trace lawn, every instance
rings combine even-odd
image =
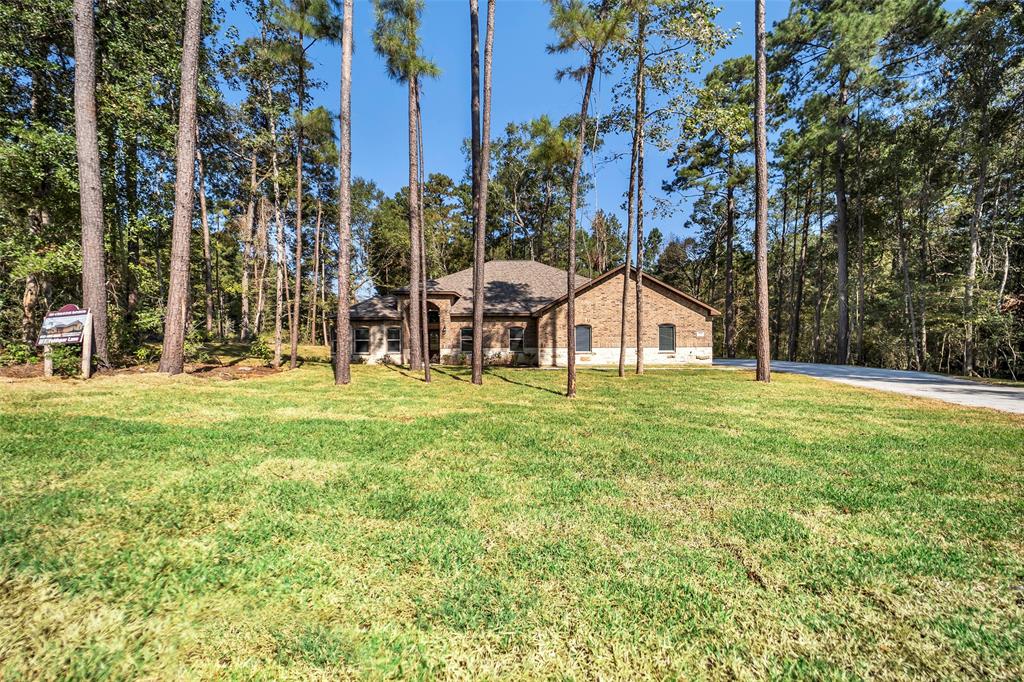
[[[310,362],[296,371],[245,381],[121,374],[84,382],[28,380],[0,382],[0,678],[389,678],[969,678],[1020,679],[1024,666],[1024,419],[783,375],[764,387],[745,372],[698,370],[655,371],[621,380],[608,371],[581,371],[579,399],[564,400],[562,371],[490,370],[483,388],[470,385],[465,370],[437,370],[429,387],[396,369],[355,367],[352,387],[336,389],[324,364]]]

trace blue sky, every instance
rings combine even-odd
[[[500,133],[508,122],[522,122],[546,113],[555,119],[578,111],[581,87],[573,81],[556,81],[555,73],[569,58],[549,55],[544,48],[554,39],[549,27],[549,7],[541,0],[499,0],[496,8],[493,73],[492,136]],[[422,33],[424,53],[440,67],[442,76],[425,84],[423,103],[425,166],[427,173],[442,172],[458,179],[466,172],[461,143],[470,135],[468,2],[464,0],[426,0]],[[389,80],[380,57],[375,54],[370,37],[374,21],[372,1],[356,0],[354,17],[355,51],[353,62],[353,140],[352,159],[354,175],[372,179],[389,194],[405,186],[407,179],[407,96],[405,88]],[[629,139],[623,136],[608,137],[602,155],[621,150],[624,159],[597,166],[595,190],[581,200],[581,224],[589,225],[589,217],[597,207],[624,216],[620,208],[629,178]],[[722,9],[717,22],[724,28],[739,28],[734,42],[716,55],[715,62],[753,52],[753,0],[729,0],[719,3]],[[339,105],[340,48],[316,44],[310,54],[315,77],[327,85],[315,95],[315,103],[336,112]],[[661,195],[661,181],[667,177],[666,156],[648,146],[647,181],[648,196]],[[681,235],[689,209],[688,202],[682,201],[675,216],[649,221],[648,227],[657,227],[668,236]],[[610,110],[612,79],[606,77],[600,83],[593,103],[599,114]],[[786,15],[789,0],[766,0],[767,26]],[[238,10],[229,10],[226,20],[247,36],[255,30],[250,20]]]

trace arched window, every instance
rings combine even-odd
[[[575,330],[575,344],[577,353],[592,352],[592,327],[589,325],[576,325]]]
[[[676,327],[672,324],[659,324],[659,352],[674,352],[676,349]]]

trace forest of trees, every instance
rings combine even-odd
[[[339,230],[351,235],[348,288],[352,299],[409,285],[411,275],[438,276],[474,265],[474,219],[483,217],[485,257],[533,259],[590,275],[620,264],[631,253],[632,263],[724,311],[716,327],[715,354],[750,357],[755,351],[754,164],[754,56],[711,63],[735,35],[716,23],[717,7],[705,0],[553,2],[554,49],[573,53],[580,67],[560,74],[584,83],[595,71],[616,82],[613,107],[596,117],[586,109],[560,120],[543,114],[491,131],[481,186],[472,142],[465,143],[466,170],[459,178],[432,171],[410,155],[410,186],[389,196],[370,178],[351,178],[351,221],[339,218],[339,113],[312,104],[326,84],[315,79],[307,52],[314,43],[342,43],[341,4],[326,0],[243,0],[259,32],[245,38],[225,22],[226,7],[214,2],[145,0],[116,5],[78,0],[15,0],[0,7],[0,347],[33,343],[46,310],[106,293],[108,335],[100,359],[114,365],[156,359],[170,310],[184,314],[186,361],[209,339],[261,340],[279,366],[302,343],[324,344],[332,333],[337,305]],[[767,31],[769,180],[767,253],[772,357],[1011,377],[1024,373],[1024,11],[1016,0],[978,0],[952,12],[937,0],[794,0],[787,17]],[[388,75],[408,88],[410,152],[423,146],[417,84],[440,74],[418,52],[417,24],[421,1],[379,0],[372,47],[386,59]],[[98,176],[88,187],[76,127],[76,102],[82,101],[83,29],[91,9]],[[580,158],[632,157],[621,206],[590,207],[576,228],[572,207],[594,186],[593,167]],[[194,135],[181,135],[189,103],[185,81],[190,13],[198,36]],[[645,186],[644,144],[670,152],[671,182]],[[184,242],[173,252],[177,200],[194,206]],[[169,303],[176,263],[186,281],[184,301]],[[589,12],[588,34],[567,18],[558,12]],[[410,221],[421,226],[422,255],[411,242]],[[632,139],[632,150],[611,148],[610,139]],[[693,210],[674,209],[685,196]],[[494,28],[501,40],[501,4]]]

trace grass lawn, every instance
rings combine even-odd
[[[1024,419],[778,374],[770,386],[755,385],[747,371],[659,370],[620,381],[612,371],[583,370],[578,400],[562,399],[562,371],[492,370],[483,388],[471,386],[465,370],[436,370],[430,387],[391,368],[355,367],[352,387],[335,389],[325,364],[310,363],[293,372],[240,381],[147,375],[102,376],[89,382],[28,380],[0,383],[0,678],[511,678],[1020,678],[1024,672]]]

